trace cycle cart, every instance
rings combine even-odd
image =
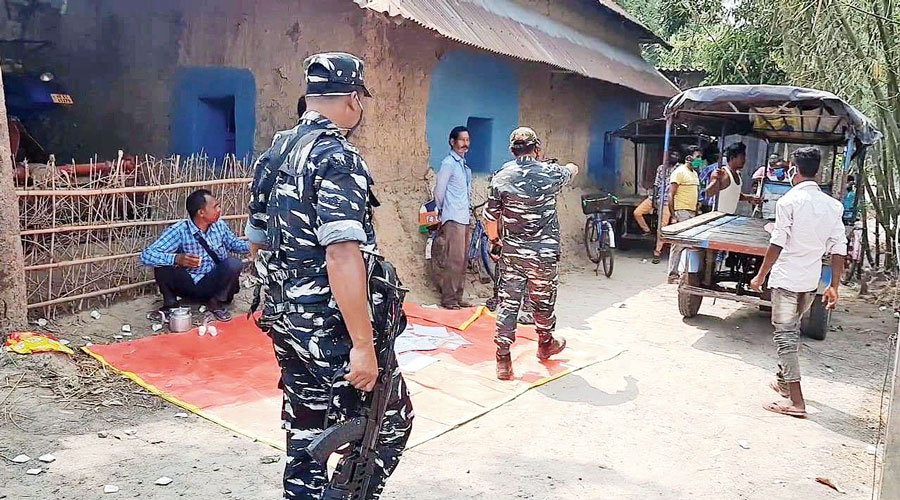
[[[643,241],[651,244],[656,242],[659,213],[659,207],[654,207],[653,216],[647,218],[647,223],[651,230],[649,235],[643,233],[633,214],[635,208],[651,194],[656,175],[657,168],[662,160],[666,134],[666,120],[661,118],[649,118],[634,121],[615,131],[607,134],[606,140],[610,141],[615,138],[626,139],[634,145],[634,179],[633,188],[630,193],[617,193],[617,207],[615,221],[616,237],[618,248],[626,250],[632,245]],[[696,133],[685,123],[674,127],[669,136],[670,147],[682,150],[690,145],[705,147],[713,140],[707,135]],[[650,192],[646,195],[641,194],[641,186]]]
[[[670,100],[664,111],[668,131],[676,124],[685,124],[709,134],[718,134],[721,152],[725,135],[738,135],[762,138],[770,144],[813,145],[831,149],[831,168],[822,168],[818,182],[825,192],[839,198],[848,174],[853,174],[853,159],[857,160],[857,168],[861,168],[866,148],[880,139],[881,134],[866,116],[833,94],[823,91],[786,86],[762,85],[731,85],[689,89]],[[663,228],[661,232],[667,241],[688,248],[682,255],[678,303],[681,314],[688,318],[697,315],[704,297],[737,301],[765,308],[771,308],[771,293],[765,286],[761,294],[750,289],[749,283],[756,274],[768,247],[770,236],[768,226],[774,218],[774,201],[783,191],[774,182],[769,190],[763,187],[763,195],[769,197],[756,218],[714,212]],[[827,334],[830,316],[822,299],[822,293],[831,280],[830,256],[825,255],[818,293],[802,326],[803,334],[822,341]],[[835,165],[835,159],[842,151],[844,160],[842,165]],[[667,133],[664,161],[668,161],[669,138]]]

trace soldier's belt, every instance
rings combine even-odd
[[[301,304],[290,302],[282,302],[271,304],[267,307],[267,315],[278,315],[286,313],[323,313],[332,311],[333,309],[329,307],[327,302],[307,304]]]
[[[268,273],[268,280],[271,282],[282,282],[289,279],[305,277],[327,276],[327,273],[325,269],[318,269],[302,268],[300,269],[292,269],[272,271]]]

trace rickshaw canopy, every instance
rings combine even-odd
[[[632,122],[609,134],[612,137],[626,139],[636,144],[658,143],[662,143],[666,134],[666,120],[662,118],[640,119]],[[674,138],[697,139],[702,139],[706,142],[710,142],[713,139],[708,135],[702,133],[696,132],[690,128],[688,124],[681,123],[672,126],[670,137]]]
[[[883,136],[871,120],[853,106],[830,92],[799,87],[775,85],[723,85],[694,88],[684,91],[671,99],[666,106],[663,115],[674,127],[686,125],[694,132],[715,136],[736,134],[760,137],[771,142],[839,146],[854,140],[856,149],[860,150],[877,142]]]

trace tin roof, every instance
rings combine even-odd
[[[679,91],[672,83],[642,58],[636,44],[633,52],[612,45],[600,38],[583,33],[566,24],[551,19],[510,0],[354,0],[360,7],[391,16],[400,16],[435,31],[452,40],[493,52],[525,60],[544,63],[597,79],[626,87],[651,96],[672,97]]]
[[[601,6],[610,12],[622,18],[629,27],[634,29],[641,34],[639,42],[643,43],[660,44],[670,48],[672,47],[664,40],[657,35],[645,25],[619,5],[615,0],[597,0]]]

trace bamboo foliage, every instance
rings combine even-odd
[[[784,64],[793,83],[829,90],[849,100],[875,120],[885,137],[867,161],[866,175],[862,183],[878,224],[886,236],[897,234],[900,209],[898,162],[900,158],[900,66],[900,42],[895,33],[900,22],[900,0],[859,0],[852,2],[841,0],[781,0],[781,23],[777,28],[785,31]],[[888,236],[885,240],[886,267],[891,268],[897,263],[897,242]]]
[[[120,157],[107,169],[93,169],[90,175],[77,177],[58,170],[52,163],[30,173],[31,182],[17,187],[20,210],[20,227],[25,258],[29,310],[39,309],[46,316],[53,316],[62,308],[76,311],[93,303],[108,303],[125,294],[137,294],[147,290],[152,281],[152,271],[140,265],[139,255],[168,225],[185,218],[185,198],[194,190],[206,186],[220,202],[223,215],[238,235],[242,234],[248,200],[248,164],[228,157],[221,165],[212,164],[203,156],[157,158],[146,156],[135,159],[135,169],[128,169]]]

